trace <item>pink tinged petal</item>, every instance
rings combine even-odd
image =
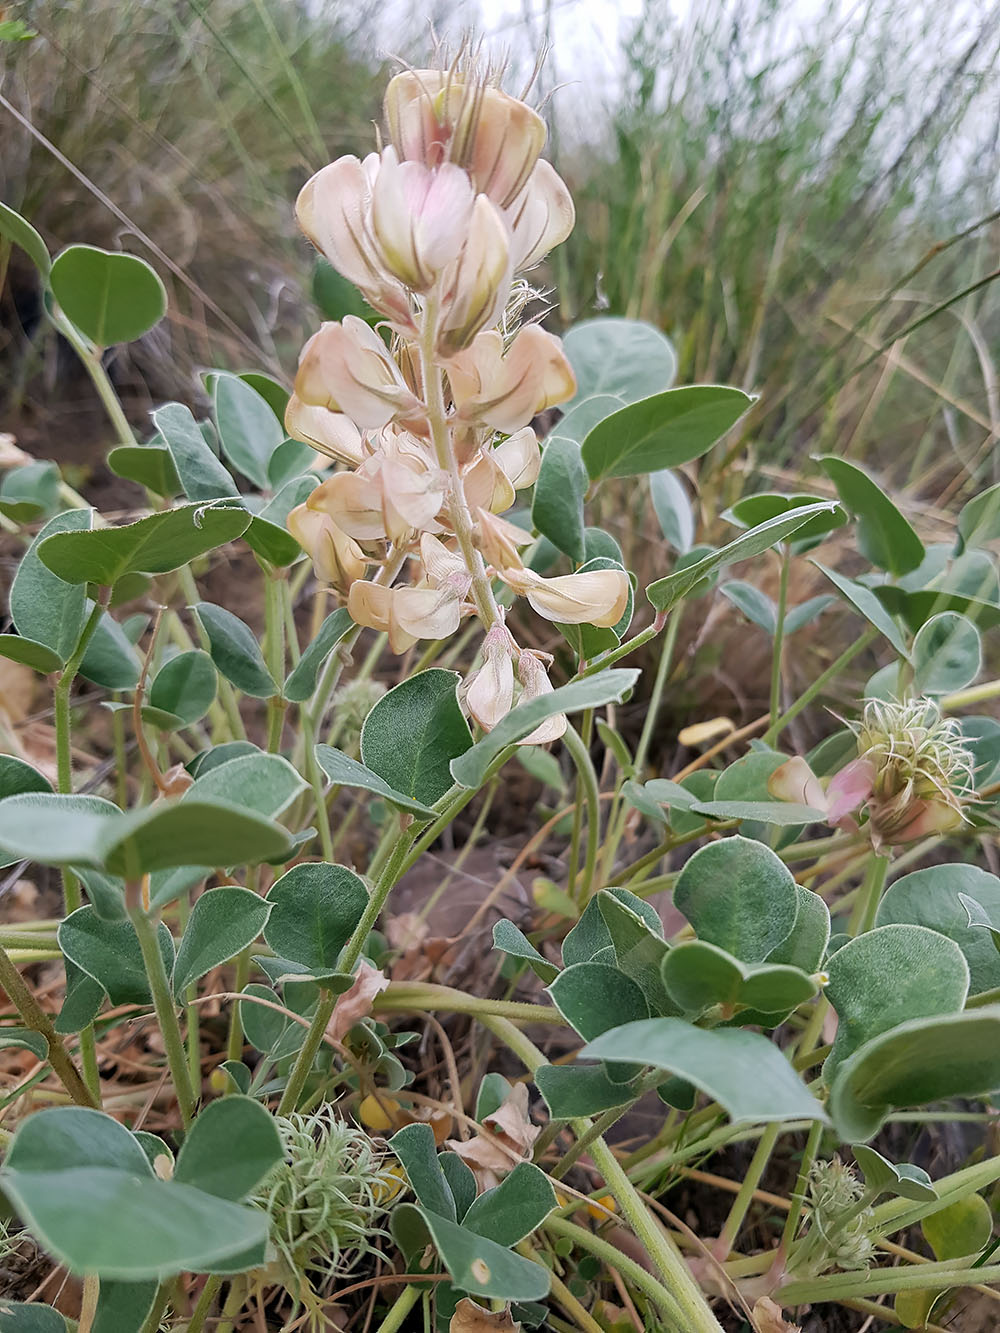
[[[518,195],[530,177],[546,140],[546,127],[541,118],[524,103],[493,87],[484,87],[464,96],[457,115],[451,156],[472,174],[476,187],[502,207],[507,207]],[[459,100],[452,95],[448,108]]]
[[[514,488],[508,478],[491,455],[482,454],[463,477],[463,488],[467,503],[472,510],[483,508],[497,513],[506,511],[514,504],[516,497]]]
[[[391,140],[401,158],[421,162],[429,166],[437,165],[443,158],[451,129],[442,124],[435,113],[435,100],[449,75],[440,70],[407,70],[395,76],[389,83],[385,94],[384,105]]]
[[[440,270],[458,258],[467,234],[474,198],[471,183],[465,171],[448,163],[434,172],[418,162],[399,162],[394,149],[390,147],[383,151],[382,164],[373,189],[371,224],[384,266],[410,289],[420,292],[429,289]]]
[[[858,810],[871,797],[875,775],[874,765],[868,759],[859,758],[849,763],[829,780],[826,792],[826,805],[829,823],[836,825],[844,818]]]
[[[308,180],[300,192],[295,205],[299,223],[306,235],[344,277],[359,286],[369,285],[377,272],[373,256],[365,238],[365,221],[370,201],[370,188],[365,169],[357,157],[349,154],[323,168]]]
[[[294,392],[290,397],[285,411],[284,422],[286,431],[291,437],[307,443],[319,452],[338,460],[353,465],[360,464],[364,456],[361,435],[356,425],[346,416],[322,406],[307,405]]]
[[[436,537],[426,532],[420,538],[420,555],[429,582],[434,586],[458,587],[465,581],[467,587],[471,582],[471,577],[461,553],[450,549]]]
[[[518,672],[523,688],[519,703],[523,703],[552,692],[553,688],[543,665],[532,652],[524,652],[519,657]],[[565,714],[556,714],[543,722],[527,736],[517,743],[521,745],[538,745],[547,744],[559,739],[566,731],[568,720]]]
[[[295,507],[288,515],[286,522],[289,531],[311,557],[317,578],[345,591],[355,580],[363,578],[367,568],[367,561],[360,547],[326,514],[312,508],[306,503]]]
[[[391,602],[389,589],[380,584],[358,580],[350,586],[347,605],[352,620],[357,624],[382,632],[388,632],[390,625],[390,606]]]
[[[485,730],[491,730],[510,710],[513,704],[514,672],[509,636],[502,626],[494,626],[487,634],[483,648],[483,664],[467,684],[466,704],[471,715]]]
[[[513,259],[515,272],[525,271],[540,262],[549,251],[568,237],[575,223],[575,210],[569,190],[551,165],[546,160],[539,160],[521,194],[511,204],[508,215],[513,235]]]
[[[435,274],[458,258],[468,233],[475,200],[475,195],[467,174],[459,167],[447,162],[432,173],[430,183],[425,193],[417,222],[419,244],[424,262]]]
[[[347,315],[342,323],[325,322],[303,349],[295,384],[295,392],[305,404],[345,413],[362,429],[379,429],[395,419],[423,418],[424,407],[405,384],[399,370],[378,334],[359,318]]]
[[[630,588],[627,574],[622,570],[598,570],[546,579],[530,570],[503,569],[499,575],[515,592],[526,597],[532,607],[538,614],[551,621],[568,624],[590,624],[600,627],[611,627],[618,623],[626,609]]]
[[[777,800],[801,804],[820,811],[827,811],[827,797],[819,780],[814,774],[805,759],[800,756],[793,756],[773,772],[767,782],[768,793]]]
[[[440,279],[441,299],[441,316],[438,328],[437,349],[442,356],[450,357],[468,346],[480,331],[494,326],[502,314],[508,299],[512,276],[509,229],[499,210],[482,194],[476,197],[464,246],[459,257],[443,271]]]
[[[391,589],[390,600],[390,631],[395,627],[415,639],[447,639],[458,630],[461,617],[461,603],[456,593],[450,588],[441,589],[410,587],[399,587]]]
[[[371,1013],[375,997],[390,986],[389,980],[384,973],[362,960],[358,967],[353,985],[338,997],[332,1016],[326,1030],[328,1036],[334,1041],[342,1042],[352,1027]]]
[[[539,474],[541,459],[541,452],[535,432],[531,426],[526,426],[509,437],[493,450],[491,455],[510,481],[515,490],[523,489],[534,484]]]
[[[409,465],[399,454],[383,456],[379,461],[379,476],[383,498],[383,510],[387,534],[395,541],[410,532],[423,530],[435,517],[443,504],[447,481],[446,474],[438,469],[427,471],[417,465]]]
[[[885,841],[891,845],[901,845],[924,837],[951,832],[966,822],[960,808],[944,800],[927,800],[917,799],[910,804],[911,818],[900,827],[885,833]]]
[[[327,479],[311,494],[307,503],[311,509],[327,514],[341,530],[357,541],[370,541],[385,540],[386,532],[381,486],[362,470],[354,472],[341,472]]]
[[[519,554],[519,548],[529,544],[534,540],[530,533],[478,506],[475,511],[477,545],[488,564],[496,568],[521,568],[522,564]]]
[[[576,390],[575,376],[562,350],[561,341],[533,323],[521,329],[504,356],[500,335],[481,334],[468,354],[457,362],[457,375],[449,368],[453,394],[460,415],[467,420],[478,420],[511,435],[524,427],[542,410],[570,398]]]

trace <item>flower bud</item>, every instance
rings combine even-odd
[[[465,698],[471,716],[488,732],[512,709],[514,682],[513,653],[510,633],[499,623],[493,625],[485,636],[482,652],[483,664],[468,682]]]
[[[384,150],[372,194],[371,225],[384,267],[411,290],[421,292],[428,290],[441,270],[458,258],[467,236],[475,197],[468,175],[458,167],[447,162],[434,171],[416,161],[400,162],[392,147]]]
[[[483,194],[476,198],[464,246],[458,258],[441,275],[441,307],[436,349],[446,359],[467,348],[481,330],[494,326],[500,318],[507,303],[512,275],[509,228],[497,208]]]
[[[490,455],[503,471],[516,491],[532,486],[538,478],[541,461],[541,453],[537,437],[533,428],[529,425],[511,435],[494,449]]]
[[[520,654],[518,662],[518,675],[523,687],[519,703],[524,703],[552,692],[553,688],[545,667],[534,652],[528,650]],[[548,718],[517,744],[522,745],[537,745],[546,744],[561,738],[569,724],[566,715],[560,713]]]
[[[431,167],[446,158],[469,172],[477,191],[484,193],[503,208],[509,206],[526,184],[546,140],[544,121],[526,104],[479,79],[458,71],[405,71],[392,79],[385,94],[385,110],[392,141],[402,158],[420,161]]]
[[[325,408],[335,413],[345,413],[362,429],[380,428],[395,420],[422,425],[425,421],[425,407],[406,385],[397,366],[379,335],[357,316],[346,316],[342,322],[325,322],[303,347],[295,383],[295,392],[303,404]]]
[[[360,464],[364,456],[362,445],[362,436],[356,425],[345,415],[331,411],[327,407],[307,405],[294,392],[288,400],[284,417],[285,428],[289,436],[308,444],[320,453],[354,466]]]
[[[453,398],[460,418],[482,422],[506,433],[518,432],[540,412],[571,397],[576,390],[575,376],[563,352],[561,340],[533,323],[520,330],[505,355],[501,336],[495,331],[481,333],[467,350],[451,360],[448,371]]]
[[[545,578],[528,569],[508,569],[500,570],[500,578],[518,594],[526,597],[533,609],[546,619],[563,624],[591,624],[598,627],[611,627],[619,622],[627,609],[630,586],[627,574],[621,569],[597,570],[550,578]]]
[[[363,579],[367,568],[367,562],[361,549],[353,539],[341,530],[327,514],[313,508],[306,502],[291,510],[286,521],[288,530],[310,556],[318,579],[343,591],[347,590],[355,580]]]

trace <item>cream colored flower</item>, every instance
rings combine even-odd
[[[597,570],[545,579],[530,569],[508,569],[499,570],[501,579],[518,594],[526,597],[533,609],[546,619],[562,624],[591,624],[598,627],[611,627],[618,623],[626,611],[630,589],[628,577],[624,570],[615,569]]]
[[[452,358],[447,367],[452,394],[460,418],[484,423],[508,434],[522,430],[540,412],[571,397],[576,390],[575,376],[563,352],[561,340],[533,323],[520,330],[505,353],[501,335],[494,330],[480,333],[468,350]]]
[[[325,322],[303,347],[295,383],[295,392],[302,403],[346,414],[361,429],[378,429],[397,419],[408,424],[424,425],[425,407],[406,384],[398,367],[379,335],[357,316],[346,316],[342,322]]]
[[[539,160],[522,192],[511,204],[506,215],[512,230],[512,256],[515,273],[526,270],[540,262],[549,251],[568,237],[575,223],[575,210],[568,188],[551,165],[546,160]]]
[[[385,108],[391,139],[401,157],[434,166],[445,160],[467,169],[476,187],[503,208],[509,206],[523,189],[534,168],[547,137],[544,122],[529,106],[479,78],[454,69],[405,71],[391,79],[385,95]]]
[[[468,681],[465,698],[470,715],[486,730],[491,730],[512,708],[514,687],[513,648],[510,634],[502,624],[497,623],[491,627],[484,639],[482,651],[483,664]]]
[[[439,272],[457,259],[466,243],[474,201],[474,192],[467,172],[448,162],[433,170],[416,161],[399,161],[395,149],[389,147],[383,151],[373,187],[370,224],[384,268],[413,292],[425,292],[432,286]]]
[[[506,307],[513,273],[510,230],[498,208],[483,194],[475,200],[466,241],[460,255],[442,274],[440,280],[440,316],[438,325],[437,350],[442,357],[453,356],[469,346],[480,332],[495,325]]]
[[[287,516],[287,528],[311,558],[317,578],[343,591],[347,590],[355,580],[363,579],[367,568],[367,561],[361,549],[353,539],[340,529],[327,514],[312,508],[307,501],[293,509]]]
[[[519,654],[517,673],[523,687],[519,703],[524,703],[553,692],[553,688],[544,665],[537,654],[529,650]],[[568,725],[567,715],[560,713],[547,719],[520,741],[519,745],[538,745],[547,744],[562,737]]]
[[[497,569],[523,567],[519,554],[519,548],[528,544],[534,540],[529,532],[479,506],[475,511],[476,521],[476,542],[487,563]]]
[[[409,298],[402,284],[385,271],[383,262],[371,234],[369,221],[373,189],[380,162],[378,154],[372,153],[362,162],[355,156],[344,156],[323,168],[307,181],[296,201],[296,214],[302,230],[335,269],[362,291],[373,306],[403,327],[412,327]]]
[[[362,462],[364,455],[361,432],[350,418],[343,414],[334,412],[324,406],[307,405],[294,392],[290,397],[285,410],[284,423],[288,435],[310,445],[319,452],[342,462],[355,466]]]

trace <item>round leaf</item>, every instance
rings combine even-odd
[[[100,348],[131,341],[150,331],[167,312],[166,292],[159,277],[149,264],[135,256],[84,245],[72,245],[62,252],[53,263],[50,274],[50,286],[58,304],[72,323]]]
[[[456,698],[457,674],[433,667],[411,677],[385,694],[375,705],[364,722],[361,734],[361,756],[364,764],[398,791],[426,805],[432,805],[454,785],[450,764],[471,748],[472,736]]]
[[[735,835],[704,846],[688,860],[675,885],[674,904],[693,926],[699,938],[724,949],[744,963],[763,962],[793,931],[798,911],[797,885],[790,871],[769,848],[758,842]]]
[[[271,914],[264,928],[264,937],[275,953],[320,973],[335,970],[341,951],[356,927],[368,904],[368,891],[360,878],[344,866],[321,863],[304,863],[292,868],[271,887],[267,900],[271,907]]]
[[[211,1103],[201,1112],[184,1141],[178,1155],[173,1179],[179,1183],[191,1185],[215,1197],[236,1202],[250,1194],[283,1157],[282,1143],[273,1117],[262,1104],[248,1097],[232,1095]]]
[[[836,1130],[848,1141],[865,1141],[874,1136],[894,1107],[918,1106],[953,1097],[975,1097],[1000,1088],[1000,1007],[991,1006],[958,1014],[911,1020],[869,1041],[841,1065],[832,1082],[829,1105]]]
[[[976,995],[1000,986],[1000,955],[992,942],[988,930],[969,925],[969,918],[960,898],[964,895],[978,902],[992,920],[1000,923],[1000,879],[974,865],[944,864],[910,873],[891,883],[879,904],[876,925],[907,924],[925,927],[946,937],[957,945],[966,959],[970,973],[969,994]]]
[[[673,382],[676,372],[676,358],[672,345],[662,332],[649,323],[620,317],[600,316],[574,325],[565,336],[564,349],[576,376],[579,392],[567,407],[567,412],[592,395],[611,394],[631,402],[668,389]]]
[[[917,633],[912,647],[912,661],[914,669],[914,688],[919,693],[927,695],[945,694],[962,689],[976,679],[982,667],[982,646],[979,632],[974,624],[964,616],[953,611],[945,611],[926,620]]]
[[[827,964],[829,979],[826,994],[839,1017],[837,1035],[823,1071],[828,1082],[835,1075],[837,1067],[864,1043],[908,1020],[956,1012],[963,1007],[968,989],[969,970],[959,947],[953,942],[922,926],[892,925],[877,928],[855,938],[834,953]]]

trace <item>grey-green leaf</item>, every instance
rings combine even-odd
[[[269,698],[279,693],[279,687],[267,667],[255,636],[245,623],[223,607],[201,601],[194,608],[209,640],[209,650],[213,661],[222,675],[244,693],[258,698]]]
[[[467,752],[472,744],[472,736],[456,697],[458,675],[436,667],[409,678],[386,693],[375,705],[364,722],[361,734],[361,756],[365,765],[395,789],[425,805],[432,805],[452,787],[451,763]]]
[[[269,903],[250,890],[234,886],[219,886],[205,892],[196,900],[179,946],[173,972],[173,988],[176,995],[182,996],[187,987],[211,970],[234,957],[259,937],[266,923],[271,909]]]
[[[827,1121],[825,1111],[807,1090],[780,1050],[763,1036],[738,1029],[702,1030],[679,1018],[663,1017],[633,1023],[607,1032],[585,1046],[580,1053],[583,1058],[633,1060],[683,1077],[721,1105],[735,1122],[746,1121],[754,1123],[800,1119]]]
[[[569,714],[619,701],[635,683],[639,673],[636,669],[612,668],[560,687],[548,694],[516,706],[485,736],[452,763],[451,772],[456,782],[467,788],[477,788],[482,782],[491,764],[509,746],[522,739],[549,717],[561,712]]]
[[[630,404],[598,423],[588,434],[582,447],[582,457],[591,479],[634,476],[677,466],[701,456],[727,432],[752,404],[753,400],[740,390],[723,386],[698,385],[669,390]]]
[[[744,533],[723,547],[647,586],[646,595],[657,610],[667,610],[720,567],[756,556],[787,538],[818,514],[834,512],[837,507],[832,501],[799,508],[768,521]]]

